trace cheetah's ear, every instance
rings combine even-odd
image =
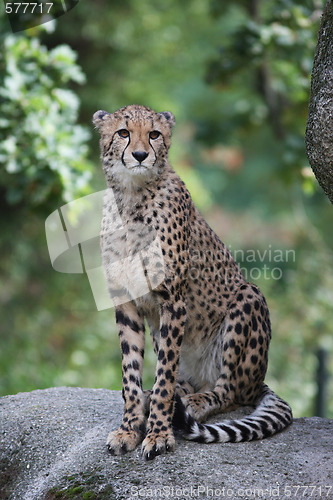
[[[176,121],[174,116],[171,112],[167,111],[158,113],[161,117],[162,116],[167,119],[168,122],[171,128],[175,125]]]
[[[93,116],[93,124],[97,127],[95,128],[100,128],[103,123],[106,120],[111,116],[110,113],[107,112],[103,110],[98,110],[100,111],[95,112]]]

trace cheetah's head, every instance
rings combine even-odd
[[[162,171],[168,159],[168,152],[171,140],[171,130],[176,120],[171,112],[158,113],[146,107],[137,105],[130,105],[111,114],[101,110],[96,112],[93,116],[93,123],[100,130],[101,136],[100,144],[103,167],[107,180],[129,180],[140,183],[158,176]]]

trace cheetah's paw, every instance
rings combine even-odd
[[[175,447],[175,439],[171,429],[168,431],[162,432],[158,434],[154,433],[155,432],[148,433],[142,444],[142,455],[145,460],[153,460],[155,457],[164,453],[174,451]]]
[[[209,403],[206,399],[204,394],[196,393],[198,394],[188,395],[184,396],[181,398],[184,405],[187,413],[193,417],[197,422],[201,422],[206,420],[207,416],[211,413],[211,407]]]
[[[143,439],[143,433],[139,431],[131,430],[124,430],[120,428],[109,434],[106,442],[109,452],[113,455],[122,455],[130,451],[134,450],[137,446]]]

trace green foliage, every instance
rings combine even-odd
[[[60,45],[50,50],[41,44],[38,37],[33,35],[24,34],[2,34],[0,41],[0,86],[1,108],[0,131],[0,161],[3,166],[0,171],[0,186],[5,195],[5,201],[11,205],[22,204],[28,207],[40,207],[47,204],[50,209],[56,201],[71,200],[75,195],[86,191],[91,174],[91,167],[87,159],[89,134],[85,128],[77,124],[79,101],[76,95],[69,87],[73,82],[81,84],[85,81],[82,71],[76,63],[76,54],[68,45]]]
[[[273,338],[270,353],[270,362],[268,376],[268,383],[273,387],[283,392],[288,400],[292,402],[294,413],[298,415],[305,415],[310,416],[314,414],[314,402],[317,392],[316,380],[315,376],[318,363],[316,353],[319,347],[323,348],[329,353],[333,353],[333,341],[331,333],[333,328],[333,320],[331,312],[333,277],[333,259],[331,251],[324,244],[315,252],[300,248],[297,253],[296,268],[286,270],[285,277],[285,283],[282,294],[272,280],[264,285],[272,302],[271,306],[273,329]],[[333,386],[329,384],[327,404],[327,416],[333,416]],[[330,356],[328,371],[333,374],[333,357]]]
[[[1,237],[0,246],[1,256],[0,273],[2,283],[6,283],[0,294],[1,308],[6,314],[2,317],[1,336],[3,343],[0,358],[0,390],[2,394],[52,385],[67,358],[62,354],[58,357],[58,330],[50,328],[50,323],[56,327],[59,308],[52,305],[62,296],[65,305],[71,302],[76,286],[67,289],[68,285],[51,268],[45,243],[44,226],[44,217],[60,205],[88,191],[92,168],[88,156],[87,140],[90,136],[86,128],[77,124],[79,100],[71,86],[85,82],[84,74],[76,62],[77,55],[69,46],[62,44],[50,50],[39,41],[40,34],[47,26],[13,35],[9,33],[6,19],[2,17],[0,21],[0,149]],[[65,314],[67,336],[60,342],[69,349],[73,342],[73,325],[81,322],[70,319],[72,315]],[[15,358],[15,369],[11,368]]]
[[[278,166],[277,178],[285,183],[304,182],[307,191],[313,191],[315,185],[314,176],[309,179],[304,168],[307,164],[304,146],[304,132],[307,110],[310,81],[309,76],[311,71],[320,11],[323,2],[309,0],[305,2],[282,0],[268,3],[252,0],[247,3],[235,2],[242,14],[237,25],[229,33],[228,42],[220,46],[220,55],[211,62],[207,75],[208,81],[225,89],[229,87],[240,89],[235,108],[231,110],[231,126],[228,132],[234,136],[245,133],[262,136],[262,128],[269,124],[272,132],[271,143],[280,143],[280,149],[275,151],[274,161]],[[215,3],[215,15],[225,15],[225,8],[221,2],[220,8]]]

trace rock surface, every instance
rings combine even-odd
[[[262,498],[309,498],[314,499],[333,498],[333,421],[316,417],[296,419],[292,426],[280,434],[265,440],[247,443],[203,445],[177,439],[176,452],[157,457],[153,462],[142,462],[139,449],[121,457],[111,457],[104,446],[108,432],[120,424],[123,406],[120,392],[99,389],[52,388],[0,398],[0,498],[17,500],[54,499],[121,499],[154,498],[158,499],[219,498],[243,499]]]

